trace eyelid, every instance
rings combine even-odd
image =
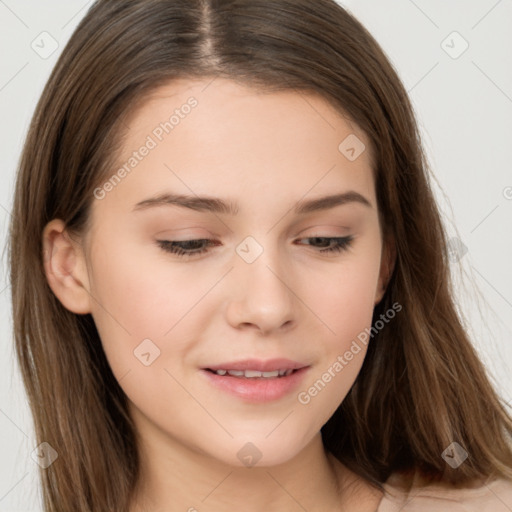
[[[192,239],[204,238],[212,236],[215,237],[221,236],[213,232],[207,230],[203,227],[197,226],[189,226],[191,227],[172,229],[167,229],[156,232],[155,236],[165,237],[186,236],[190,234]],[[196,229],[201,231],[200,233],[193,231],[191,235],[188,230],[197,230]],[[187,233],[182,236],[181,232],[186,231]]]
[[[332,225],[324,225],[305,228],[294,235],[291,240],[307,238],[345,238],[349,237],[352,230],[348,226]],[[177,234],[176,232],[189,230],[198,228],[195,226],[170,230],[162,230],[154,234],[168,241],[177,242],[181,242],[201,240],[208,240],[213,245],[217,245],[222,235],[214,232],[205,230],[202,234],[196,233]],[[334,227],[339,232],[331,232]],[[328,230],[328,233],[323,232],[324,228]],[[340,228],[344,233],[339,233]],[[310,234],[307,230],[313,230]],[[206,229],[202,227],[199,229],[203,230]]]
[[[175,240],[156,240],[157,245],[164,251],[172,254],[179,258],[186,260],[193,260],[194,256],[198,256],[210,252],[211,248],[219,245],[217,240],[206,238],[195,238],[197,239]],[[351,249],[355,237],[354,235],[338,236],[328,236],[316,235],[296,238],[296,240],[303,240],[324,239],[329,241],[328,247],[318,247],[310,243],[305,245],[309,245],[313,251],[326,256],[335,256],[347,252]],[[183,249],[179,244],[187,244],[187,242],[200,242],[203,244],[198,248],[192,248],[191,250]]]

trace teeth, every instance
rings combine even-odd
[[[278,377],[280,371],[264,372],[249,370],[244,371],[244,376],[249,378],[256,377],[264,377],[266,378],[271,377],[273,378]]]
[[[227,374],[233,376],[237,377],[254,378],[274,378],[279,377],[286,376],[290,375],[293,371],[293,369],[284,369],[267,372],[263,372],[252,370],[247,370],[243,371],[239,370],[216,370],[215,373],[221,376],[223,376]]]
[[[244,376],[244,371],[230,370],[231,371],[227,371],[228,375],[237,376]]]

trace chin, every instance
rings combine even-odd
[[[300,442],[299,438],[295,439],[291,439],[287,432],[287,442],[285,443],[277,430],[267,438],[268,432],[261,433],[260,435],[242,436],[230,441],[219,453],[213,454],[218,460],[232,466],[241,468],[245,467],[250,468],[255,467],[259,468],[277,466],[286,463],[295,457],[304,447]],[[270,438],[275,434],[275,439]]]

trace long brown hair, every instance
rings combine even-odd
[[[411,103],[395,70],[376,41],[353,16],[332,0],[99,0],[93,5],[78,26],[58,60],[35,111],[22,154],[16,184],[9,247],[16,352],[29,399],[38,442],[47,442],[58,451],[59,459],[41,472],[46,511],[127,511],[140,472],[135,429],[127,411],[126,396],[112,374],[91,315],[77,315],[64,308],[49,288],[43,267],[42,230],[51,219],[62,218],[70,233],[84,233],[94,190],[114,169],[124,127],[123,116],[156,87],[177,78],[225,77],[266,91],[291,90],[318,93],[366,132],[374,154],[373,171],[384,236],[395,240],[396,264],[384,296],[374,311],[374,322],[397,302],[404,310],[371,338],[364,364],[350,392],[322,430],[324,445],[344,464],[378,488],[392,472],[419,469],[423,474],[454,484],[466,484],[478,478],[501,475],[512,478],[511,419],[489,381],[456,312],[450,277],[446,234],[430,186],[430,176]],[[468,460],[453,470],[440,455],[454,441],[469,452]]]

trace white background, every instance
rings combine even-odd
[[[508,0],[413,0],[345,0],[342,4],[361,20],[382,46],[397,70],[411,96],[420,124],[431,166],[437,180],[435,191],[451,236],[458,237],[468,250],[453,268],[457,286],[457,300],[478,349],[506,402],[512,401],[512,274],[510,267],[512,259],[512,69],[510,57],[512,48],[512,2]],[[0,0],[0,219],[0,236],[4,246],[10,214],[16,166],[33,109],[58,55],[91,2],[80,0],[48,0],[44,2]],[[0,311],[2,326],[0,335],[0,511],[41,511],[36,467],[29,455],[35,446],[30,414],[13,355],[12,326],[6,254],[0,267]],[[42,59],[30,45],[46,30],[60,45],[48,59]],[[470,46],[457,58],[451,58],[464,47],[462,37]]]

